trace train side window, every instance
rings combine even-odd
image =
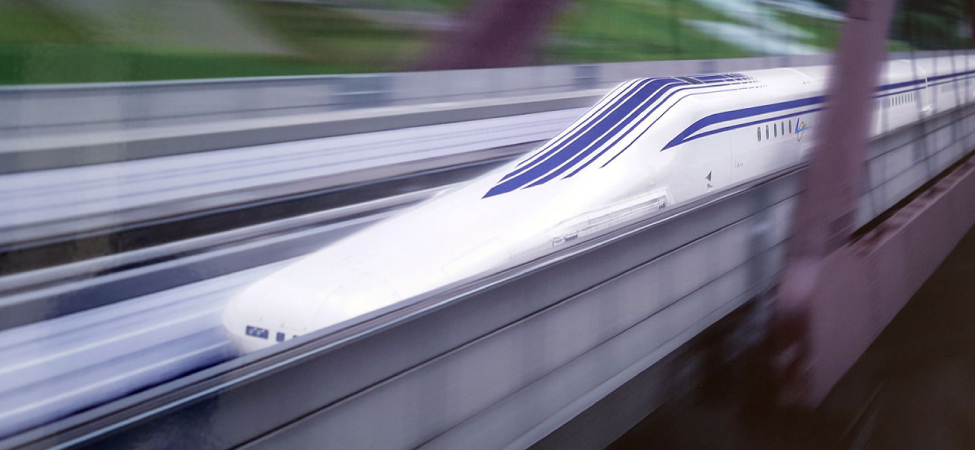
[[[770,126],[766,125],[765,130],[765,135],[766,139],[768,139],[770,138],[769,127]]]
[[[789,123],[789,133],[791,134],[793,133],[792,120],[789,120],[788,125]]]
[[[761,127],[758,127],[757,130],[758,142],[761,142],[762,138]]]
[[[782,134],[784,135],[788,134],[787,133],[785,126],[785,122],[783,120],[780,124],[782,130]]]
[[[773,137],[777,137],[778,135],[778,124],[774,124],[774,122],[772,126],[773,130]]]

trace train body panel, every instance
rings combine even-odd
[[[223,323],[238,348],[245,353],[338,323],[444,286],[525,262],[559,247],[660,210],[798,164],[816,144],[811,140],[824,104],[829,67],[808,67],[751,71],[743,73],[639,79],[621,83],[571,126],[535,151],[461,186],[319,250],[244,289],[228,304]],[[875,96],[873,134],[885,133],[973,100],[975,60],[959,57],[888,63]]]

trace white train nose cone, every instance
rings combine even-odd
[[[270,330],[252,325],[255,321],[248,313],[256,299],[254,295],[248,295],[246,290],[233,298],[225,310],[222,319],[223,325],[235,348],[242,354],[252,352],[274,344],[274,340],[270,338]],[[261,336],[261,330],[265,330],[267,335]]]
[[[270,296],[266,295],[269,291],[273,291],[274,283],[264,279],[246,288],[233,297],[226,307],[222,318],[223,324],[233,344],[240,353],[249,353],[272,345],[277,343],[277,330],[272,330],[273,326],[266,316],[267,304]]]
[[[233,297],[226,307],[223,317],[223,324],[237,349],[244,353],[252,352],[293,338],[311,331],[314,318],[324,299],[335,289],[334,285],[329,289],[329,283],[321,277],[298,277],[291,268],[286,268],[247,287]]]
[[[244,289],[231,299],[223,315],[223,324],[236,348],[243,353],[249,353],[301,335],[339,323],[390,304],[398,299],[395,292],[383,279],[352,268],[323,265],[313,265],[313,273],[306,270],[307,266],[295,265],[273,274]]]

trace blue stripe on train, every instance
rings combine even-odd
[[[636,83],[632,86],[620,92],[599,112],[589,119],[576,125],[570,135],[560,140],[552,140],[543,147],[549,149],[538,152],[530,163],[522,166],[518,169],[513,171],[502,178],[502,182],[510,178],[526,171],[536,166],[539,162],[543,161],[562,149],[574,142],[595,124],[599,123],[605,120],[608,115],[619,109],[620,106],[624,104],[627,99],[631,99],[634,92],[638,92],[649,83],[661,80],[665,80],[665,78],[647,78]]]
[[[526,186],[531,187],[547,182],[577,165],[594,151],[614,137],[622,137],[620,133],[650,107],[654,109],[659,105],[658,100],[674,88],[692,86],[689,82],[673,78],[653,78],[641,81],[637,86],[616,96],[623,99],[614,102],[612,106],[603,110],[599,115],[577,126],[574,134],[535,158],[534,162],[522,166],[503,177],[484,197],[488,197],[508,192]],[[701,87],[723,82],[746,81],[751,80],[739,74],[727,74],[694,78],[705,82]]]
[[[711,115],[699,120],[681,132],[663,147],[662,151],[675,146],[713,133],[714,131],[700,134],[696,136],[690,136],[694,133],[708,126],[719,123],[765,114],[804,107],[824,102],[825,96],[816,96],[807,98],[778,103],[747,108],[719,113]]]
[[[772,118],[765,118],[761,120],[722,128],[691,136],[695,132],[713,124],[795,108],[825,102],[825,96],[813,97],[775,104],[719,113],[704,118],[696,122],[672,139],[661,151],[706,136],[747,126],[766,121],[774,121],[800,112]],[[876,87],[877,93],[905,88],[948,78],[955,78],[975,74],[975,70],[958,73],[936,76],[929,78],[889,84]],[[922,89],[916,88],[877,96],[879,98]],[[820,109],[801,111],[804,113],[821,110]],[[793,104],[793,106],[778,107],[777,106]],[[942,83],[935,83],[930,86],[938,85]]]
[[[485,198],[504,193],[520,188],[538,179],[590,146],[604,135],[623,124],[629,123],[632,118],[633,112],[641,110],[641,105],[652,103],[651,99],[666,87],[676,85],[689,83],[675,79],[655,79],[640,86],[618,106],[604,115],[580,132],[576,138],[564,145],[554,147],[534,164],[516,175],[504,179],[486,193]]]

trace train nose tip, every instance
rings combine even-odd
[[[395,298],[395,293],[380,279],[366,272],[350,268],[319,265],[313,273],[294,269],[281,271],[258,281],[239,292],[228,302],[223,314],[223,325],[239,353],[250,353],[316,330],[347,320],[385,305]]]
[[[387,305],[397,299],[396,293],[382,279],[367,272],[347,267],[336,267],[328,265],[316,265],[314,272],[294,269],[281,271],[261,280],[237,293],[228,303],[223,313],[222,322],[235,347],[242,353],[249,353],[301,335],[339,323]]]
[[[257,295],[250,289],[246,289],[233,297],[227,305],[222,316],[222,323],[233,345],[240,355],[253,352],[272,345],[276,342],[271,338],[269,330],[256,321],[251,313],[259,304],[261,296]]]
[[[241,354],[249,353],[265,348],[292,337],[298,333],[294,327],[304,325],[302,320],[306,315],[298,306],[314,302],[307,299],[299,299],[287,289],[288,283],[283,283],[273,277],[269,277],[247,287],[234,295],[225,307],[222,317],[222,323],[234,346]]]

